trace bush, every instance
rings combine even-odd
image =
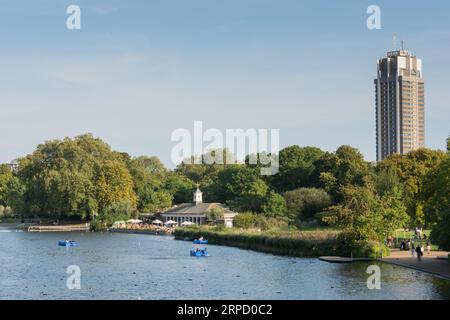
[[[286,201],[288,216],[292,219],[299,221],[310,220],[316,213],[320,212],[324,209],[331,205],[332,201],[330,195],[326,191],[322,189],[312,188],[302,188],[290,191],[289,191],[284,194],[284,197]]]
[[[368,241],[362,240],[358,241],[354,241],[347,239],[342,233],[339,237],[340,251],[345,252],[347,256],[351,256],[354,258],[365,258],[376,259],[380,258],[380,243],[376,241]],[[388,256],[390,253],[389,248],[383,244],[381,244],[381,249],[383,257]]]
[[[446,212],[442,212],[440,221],[433,226],[430,236],[430,240],[434,243],[438,245],[440,249],[445,250],[450,250],[450,209]]]
[[[220,231],[218,232],[226,230],[226,228],[224,224],[219,224],[215,225],[214,230],[216,231]]]
[[[263,230],[276,229],[285,229],[289,228],[288,222],[288,218],[271,218],[249,212],[245,212],[240,214],[235,217],[234,224],[235,228],[249,229],[253,229],[255,228]]]
[[[106,230],[106,224],[100,220],[96,219],[95,219],[90,222],[90,227],[92,231],[99,231]]]
[[[315,214],[314,217],[318,224],[322,225],[323,226],[328,226],[333,225],[333,212],[331,211],[322,211]]]
[[[250,212],[245,212],[237,215],[234,220],[234,226],[237,228],[249,229],[255,226],[255,224],[257,220],[257,216],[254,214]]]
[[[285,216],[287,210],[286,203],[285,199],[279,194],[275,192],[271,191],[267,196],[265,203],[261,206],[261,211],[266,217],[271,218],[281,217],[281,218]]]
[[[11,207],[5,207],[2,205],[0,205],[0,217],[9,218],[13,217],[13,211]]]
[[[380,258],[380,243],[373,241],[359,241],[352,244],[347,248],[349,256],[356,258],[367,258],[376,259]],[[381,249],[383,257],[390,255],[390,251],[388,247],[381,243]],[[345,250],[345,248],[342,249]]]
[[[224,217],[224,210],[220,208],[213,208],[212,210],[208,211],[206,216],[208,221],[211,222],[223,221]]]
[[[319,221],[316,219],[312,220],[310,220],[302,222],[297,226],[301,229],[312,229],[319,228],[321,226],[320,221]]]
[[[111,226],[115,221],[125,220],[125,221],[129,219],[134,216],[135,210],[130,202],[117,202],[119,203],[114,203],[107,206],[100,214],[98,218],[103,224],[107,226]]]

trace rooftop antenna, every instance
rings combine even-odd
[[[404,48],[404,42],[402,39],[401,44],[401,49],[403,52]]]
[[[397,37],[395,33],[393,36],[393,49],[394,51],[397,50]]]

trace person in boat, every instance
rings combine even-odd
[[[204,237],[202,236],[197,240],[203,241],[204,239]]]

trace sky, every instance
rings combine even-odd
[[[171,141],[171,133],[180,127],[193,131],[194,120],[203,121],[204,128],[231,129],[235,128],[280,129],[280,148],[291,145],[316,146],[331,152],[344,143],[360,149],[367,161],[375,161],[375,97],[373,80],[376,76],[376,61],[393,48],[393,35],[422,60],[425,80],[426,147],[443,150],[450,130],[450,1],[317,0],[313,1],[289,0],[109,0],[66,1],[62,0],[1,0],[0,7],[0,164],[31,153],[40,142],[88,133],[105,140],[112,148],[135,156],[144,155],[157,156],[169,167],[173,167],[170,156],[175,143]],[[66,26],[66,8],[73,3],[81,8],[81,30],[68,30]],[[374,4],[381,8],[381,30],[369,30],[366,25],[368,6]]]

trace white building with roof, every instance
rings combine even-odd
[[[202,200],[202,193],[198,187],[193,196],[193,202],[189,203],[183,203],[175,206],[169,209],[163,213],[161,215],[166,222],[170,220],[176,221],[179,226],[184,222],[190,222],[201,225],[207,223],[207,217],[208,213],[217,208],[223,215],[223,219],[222,221],[226,227],[232,227],[233,225],[234,218],[238,213],[234,212],[227,207],[223,204],[219,203],[204,203]]]

